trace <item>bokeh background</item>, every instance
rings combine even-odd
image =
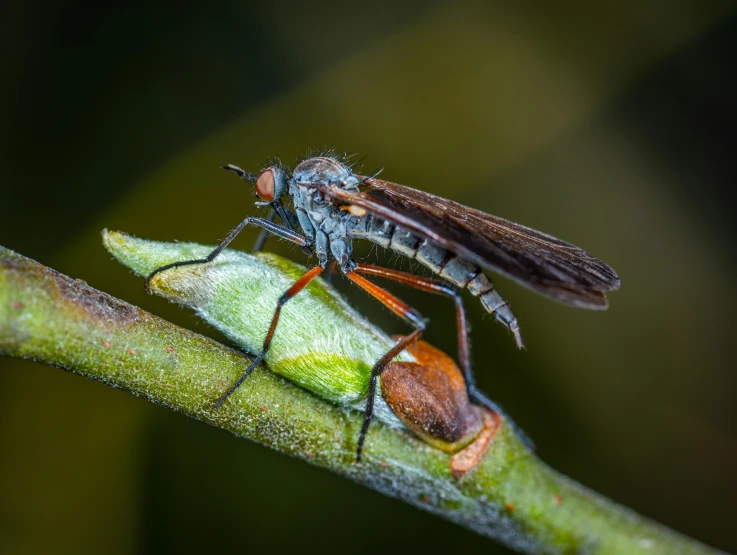
[[[617,268],[624,282],[604,314],[560,306],[502,279],[496,281],[521,320],[528,351],[517,352],[509,335],[469,299],[478,381],[535,438],[540,456],[563,473],[640,512],[719,548],[737,551],[737,422],[735,418],[735,263],[737,227],[732,196],[737,180],[737,2],[705,0],[654,2],[496,2],[388,1],[330,4],[319,2],[117,3],[5,1],[0,9],[3,78],[0,87],[0,243],[196,331],[218,337],[194,316],[144,294],[141,282],[111,260],[99,242],[104,226],[155,239],[215,242],[253,209],[251,189],[217,167],[228,162],[256,171],[276,156],[291,165],[307,150],[327,146],[368,155],[363,169],[385,168],[384,177],[469,204],[575,242]],[[0,552],[26,554],[261,552],[385,553],[424,552],[509,552],[477,535],[326,473],[100,384],[29,362],[0,358]],[[452,307],[430,296],[393,288],[432,319],[428,340],[455,353]],[[404,326],[361,294],[341,286],[371,319],[393,334]],[[300,252],[272,240],[268,248],[304,261]],[[249,231],[235,245],[247,250],[256,233]],[[407,263],[387,255],[383,262],[407,269]]]

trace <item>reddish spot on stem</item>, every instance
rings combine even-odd
[[[16,310],[22,310],[24,307],[24,303],[20,302],[22,301],[11,301],[11,307]]]
[[[266,405],[261,405],[260,408],[261,412],[266,413],[268,411],[268,407],[264,406]]]
[[[559,505],[563,503],[563,497],[559,495],[555,495],[553,498],[553,503],[557,505]]]
[[[506,504],[504,508],[506,512],[513,513],[515,510],[515,506],[512,504]]]
[[[106,340],[104,341],[103,342],[103,346],[107,348],[111,347],[111,342]]]
[[[171,345],[166,345],[164,348],[166,351],[171,353],[175,351],[174,347],[170,346]]]
[[[136,354],[136,351],[134,349],[130,348],[129,347],[128,352],[129,354],[134,355]]]
[[[477,466],[481,461],[493,439],[502,426],[502,419],[499,414],[483,409],[484,428],[476,439],[469,445],[452,457],[450,461],[450,468],[454,476],[459,479],[465,474]]]

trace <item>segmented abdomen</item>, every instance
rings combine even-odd
[[[407,230],[377,217],[365,216],[351,230],[351,235],[355,238],[366,239],[415,260],[428,267],[435,273],[461,288],[467,288],[472,295],[478,297],[486,310],[519,337],[519,326],[516,318],[501,295],[495,290],[492,282],[483,272],[480,266],[464,259],[433,242],[419,237]]]

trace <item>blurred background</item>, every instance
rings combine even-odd
[[[522,323],[528,351],[517,352],[509,335],[468,298],[478,382],[536,441],[539,455],[556,469],[627,506],[716,547],[737,551],[737,420],[735,416],[735,263],[737,227],[732,196],[737,177],[737,1],[681,0],[646,2],[397,2],[329,3],[296,1],[199,3],[193,7],[177,2],[6,2],[0,8],[3,73],[0,99],[0,243],[202,334],[219,336],[192,315],[143,293],[143,285],[103,251],[98,233],[105,226],[153,239],[215,242],[254,209],[252,188],[217,167],[230,162],[255,172],[277,156],[291,166],[308,150],[327,146],[367,155],[364,171],[385,167],[383,177],[459,201],[572,241],[614,266],[624,281],[608,312],[594,313],[560,306],[503,279],[495,280]],[[366,553],[509,551],[477,535],[324,472],[100,384],[29,362],[0,359],[0,552],[18,554],[308,551]],[[428,340],[454,354],[453,307],[425,294],[391,288],[432,320]],[[389,333],[402,333],[404,325],[364,296],[339,284],[353,302]],[[307,263],[301,252],[272,240],[267,248]],[[407,270],[408,262],[380,254],[379,261]],[[256,232],[247,232],[234,246],[248,250]]]

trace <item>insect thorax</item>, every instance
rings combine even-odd
[[[295,185],[300,186],[333,185],[347,190],[356,189],[360,180],[355,176],[350,168],[336,159],[328,157],[315,157],[304,160],[294,170],[291,182]]]
[[[321,264],[326,264],[329,252],[341,264],[341,268],[346,272],[351,267],[352,242],[347,228],[352,215],[331,204],[322,194],[318,188],[319,185],[331,185],[347,190],[357,190],[359,181],[350,168],[334,158],[321,156],[310,158],[300,163],[294,170],[289,189],[300,224],[306,236],[314,241],[315,249]]]

